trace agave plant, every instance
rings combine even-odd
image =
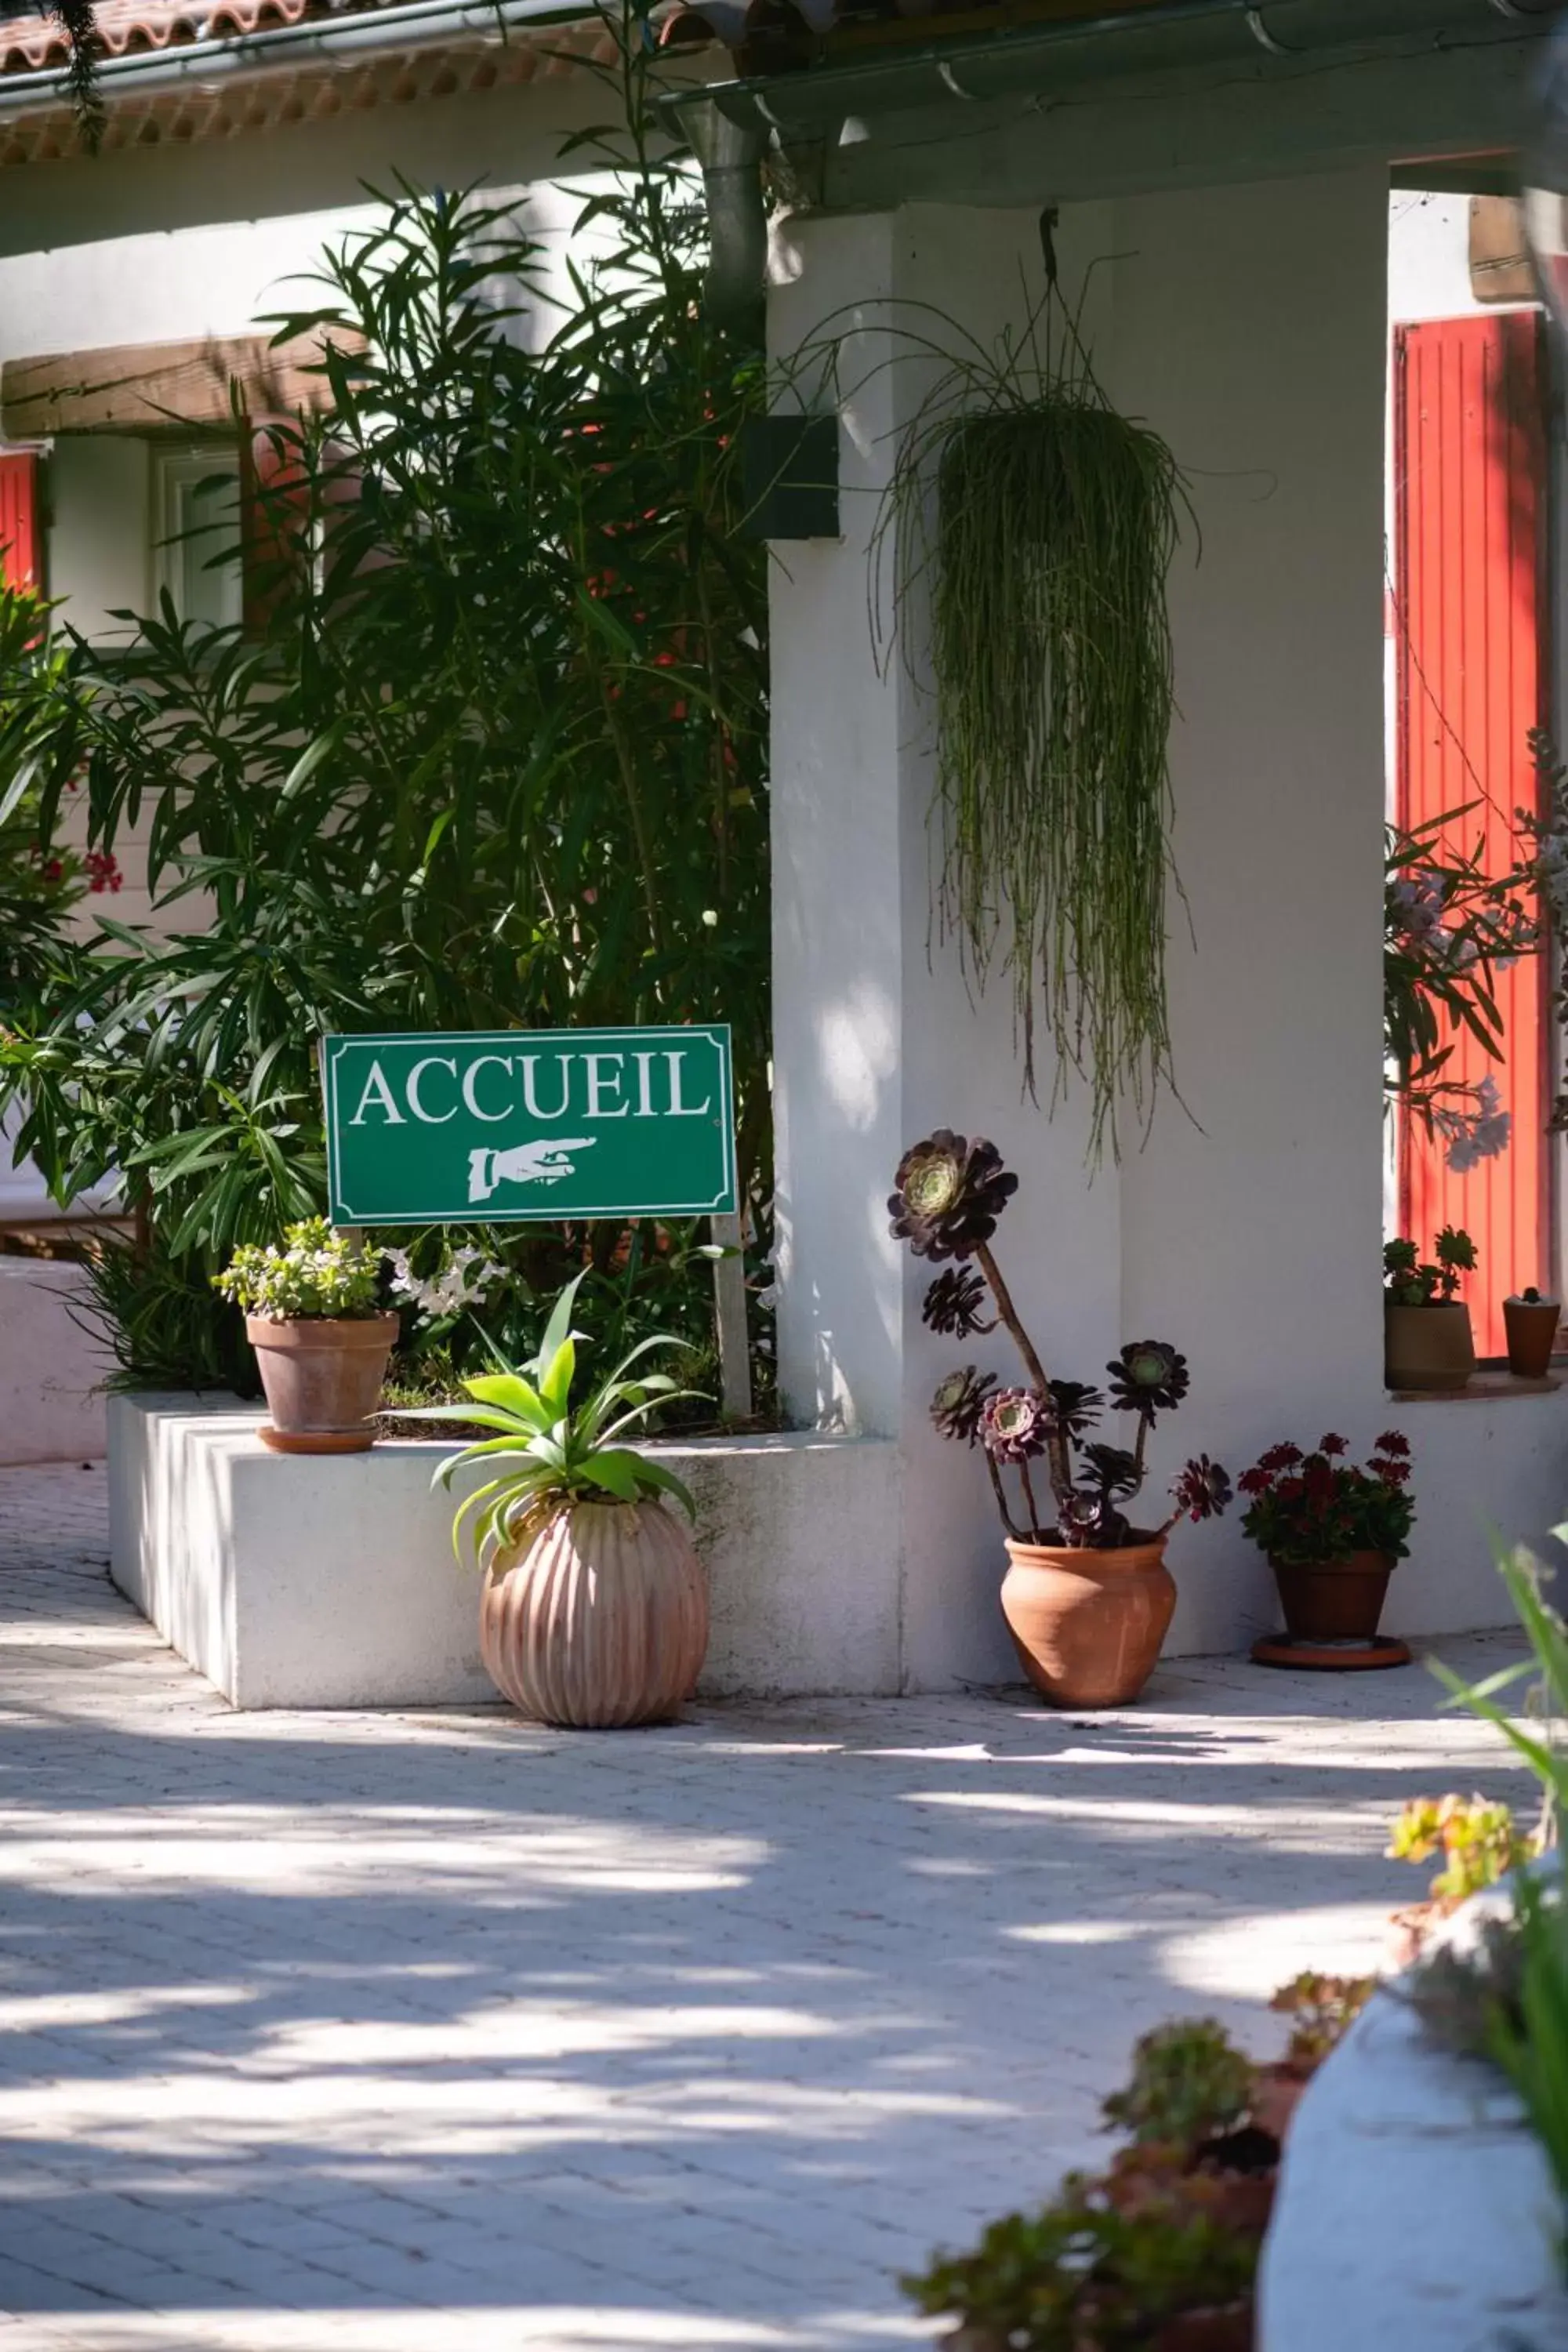
[[[1153,1339],[1130,1343],[1107,1367],[1107,1391],[1077,1381],[1051,1379],[1018,1315],[990,1247],[998,1222],[1018,1184],[993,1144],[943,1129],[911,1147],[900,1160],[889,1205],[892,1234],[930,1262],[953,1261],[929,1286],[921,1313],[929,1328],[961,1339],[1005,1326],[1018,1349],[1028,1378],[1023,1386],[1003,1387],[971,1365],[950,1373],[938,1387],[930,1408],[933,1425],[944,1439],[982,1448],[1005,1527],[1016,1539],[1106,1550],[1146,1537],[1136,1536],[1124,1508],[1145,1485],[1147,1440],[1160,1415],[1177,1410],[1190,1387],[1186,1360],[1172,1344]],[[1175,1507],[1154,1533],[1163,1535],[1184,1514],[1196,1522],[1221,1515],[1233,1496],[1227,1472],[1205,1454],[1186,1463],[1168,1491]],[[1131,1449],[1093,1438],[1107,1403],[1137,1418]],[[1030,1465],[1042,1465],[1055,1508],[1055,1526],[1044,1526]],[[1017,1476],[1027,1524],[1019,1525],[1010,1505],[1003,1470]],[[984,1312],[987,1290],[996,1313],[987,1321]]]
[[[681,1342],[666,1334],[644,1339],[574,1408],[579,1334],[570,1328],[580,1275],[563,1290],[554,1305],[536,1355],[520,1367],[464,1381],[472,1403],[418,1409],[390,1417],[450,1421],[493,1429],[497,1435],[468,1444],[439,1465],[431,1484],[448,1491],[458,1471],[478,1464],[496,1473],[463,1498],[453,1519],[453,1546],[460,1559],[466,1526],[480,1559],[489,1551],[492,1570],[500,1554],[519,1541],[529,1526],[586,1501],[634,1504],[671,1495],[693,1518],[695,1507],[688,1488],[672,1472],[617,1440],[643,1423],[654,1406],[694,1396],[664,1372],[630,1370],[640,1358]]]

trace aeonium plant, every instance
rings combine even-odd
[[[990,1246],[999,1218],[1018,1185],[991,1142],[940,1129],[904,1153],[889,1202],[892,1234],[931,1263],[953,1262],[930,1284],[921,1311],[927,1326],[942,1336],[962,1339],[1005,1327],[1023,1360],[1026,1384],[1005,1388],[972,1365],[953,1370],[939,1385],[931,1405],[932,1422],[942,1437],[983,1450],[1004,1527],[1015,1540],[1104,1550],[1163,1535],[1184,1514],[1197,1521],[1218,1516],[1232,1499],[1226,1471],[1205,1455],[1189,1461],[1169,1489],[1175,1507],[1153,1531],[1134,1531],[1124,1508],[1144,1486],[1147,1442],[1160,1414],[1178,1408],[1190,1385],[1186,1360],[1169,1342],[1132,1342],[1107,1367],[1109,1392],[1087,1382],[1050,1378],[1016,1310]],[[1108,1405],[1136,1417],[1133,1444],[1126,1448],[1092,1437]],[[1025,1514],[1021,1524],[1009,1500],[1008,1476],[1016,1479]],[[1042,1509],[1037,1481],[1047,1488],[1055,1517]]]
[[[1464,1274],[1476,1270],[1477,1252],[1470,1235],[1448,1224],[1435,1238],[1435,1262],[1421,1262],[1416,1242],[1402,1237],[1392,1239],[1384,1244],[1384,1262],[1387,1295],[1395,1305],[1415,1307],[1453,1301]]]

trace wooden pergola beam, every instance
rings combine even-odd
[[[0,368],[0,440],[30,441],[67,433],[114,432],[147,435],[232,428],[237,420],[314,412],[327,404],[327,381],[313,371],[321,362],[324,340],[315,333],[279,346],[260,335],[112,347],[7,361]]]

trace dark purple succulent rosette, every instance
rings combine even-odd
[[[930,1407],[931,1418],[940,1436],[973,1446],[979,1433],[983,1411],[996,1384],[994,1374],[981,1374],[972,1365],[949,1374],[938,1386]]]
[[[1049,1411],[1037,1392],[1020,1387],[1001,1390],[988,1399],[981,1416],[980,1436],[987,1452],[998,1464],[1017,1464],[1044,1455],[1053,1431]]]
[[[888,1203],[891,1233],[918,1256],[944,1268],[929,1282],[921,1310],[925,1326],[940,1336],[963,1339],[1005,1328],[1019,1350],[1026,1383],[1003,1388],[994,1374],[970,1365],[951,1372],[937,1388],[929,1409],[934,1428],[945,1440],[981,1448],[1003,1522],[1012,1538],[1032,1543],[1103,1549],[1162,1538],[1184,1514],[1196,1522],[1216,1517],[1233,1499],[1225,1468],[1203,1454],[1186,1464],[1170,1487],[1172,1513],[1152,1535],[1134,1535],[1121,1508],[1145,1486],[1147,1442],[1160,1414],[1178,1410],[1191,1384],[1185,1358],[1168,1341],[1130,1342],[1109,1366],[1107,1388],[1050,1378],[1019,1316],[990,1246],[998,1220],[1018,1185],[991,1141],[941,1128],[904,1152]],[[1136,1416],[1136,1438],[1130,1448],[1089,1438],[1108,1407]],[[1043,1528],[1030,1465],[1044,1463],[1057,1525]],[[1012,1485],[1021,1489],[1025,1521],[1017,1525],[1008,1494]],[[1390,1485],[1403,1475],[1396,1455],[1390,1463]]]
[[[997,1220],[1017,1186],[1017,1177],[1005,1170],[995,1147],[983,1138],[971,1140],[951,1130],[940,1129],[904,1154],[888,1203],[893,1237],[907,1241],[914,1255],[938,1262],[951,1257],[964,1261],[994,1234]]]
[[[938,1335],[963,1339],[989,1332],[996,1327],[994,1319],[985,1318],[986,1290],[982,1276],[967,1265],[950,1267],[933,1278],[922,1305],[922,1320]]]

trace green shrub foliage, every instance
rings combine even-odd
[[[251,436],[245,627],[183,624],[166,604],[111,653],[73,637],[63,671],[43,667],[26,734],[47,831],[73,779],[87,791],[95,841],[108,851],[140,820],[165,937],[109,923],[83,948],[58,939],[49,971],[10,1001],[0,1089],[27,1108],[23,1138],[61,1200],[118,1169],[156,1311],[122,1320],[133,1265],[104,1277],[126,1378],[183,1351],[194,1375],[233,1359],[209,1280],[240,1244],[267,1244],[325,1201],[315,1042],[321,1031],[727,1020],[734,1026],[742,1183],[761,1201],[769,1178],[765,584],[762,550],[740,539],[739,428],[763,395],[759,354],[708,321],[700,298],[702,225],[693,178],[650,150],[641,50],[629,24],[622,67],[626,127],[574,140],[575,163],[619,167],[586,184],[572,301],[546,298],[540,252],[504,207],[405,189],[326,257],[310,309],[273,322],[279,336],[323,336],[321,415]],[[604,1291],[610,1343],[638,1321],[641,1276],[658,1292],[647,1313],[700,1348],[711,1330],[707,1264],[661,1235],[605,1228],[519,1228],[474,1236],[514,1277],[497,1339],[517,1353],[563,1278],[586,1262]]]

